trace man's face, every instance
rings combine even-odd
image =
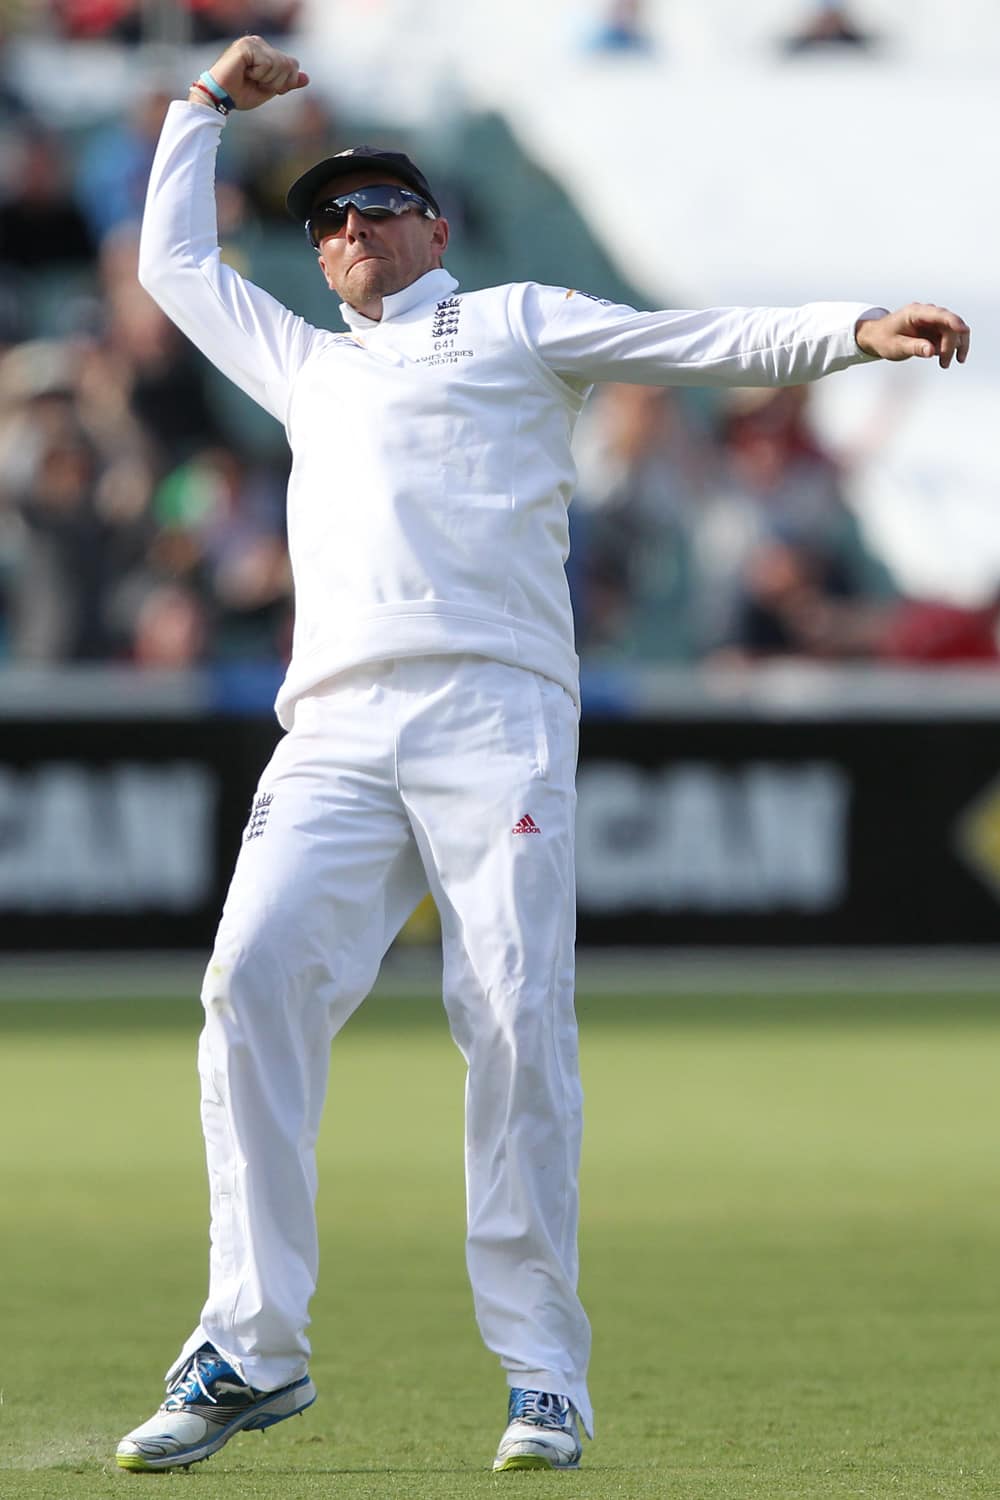
[[[397,216],[367,218],[352,206],[342,229],[323,238],[319,246],[319,263],[329,288],[345,302],[372,319],[381,318],[383,298],[407,287],[438,264],[448,241],[448,225],[444,219],[428,220],[416,209]],[[385,184],[406,187],[402,180],[385,171],[360,171],[334,179],[317,194],[315,203],[364,187]]]

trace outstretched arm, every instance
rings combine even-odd
[[[917,303],[894,313],[857,302],[810,303],[797,307],[718,308],[703,310],[667,310],[643,313],[567,289],[528,284],[512,300],[510,314],[515,330],[550,369],[576,383],[608,380],[656,385],[773,386],[804,383],[873,358],[900,359],[937,353],[946,366],[955,354],[964,362],[970,332],[960,317],[942,308]]]
[[[912,303],[903,308],[877,317],[858,320],[855,336],[859,347],[864,352],[891,361],[902,361],[912,357],[925,358],[938,357],[941,368],[948,368],[955,356],[960,363],[964,363],[969,352],[970,332],[968,325],[956,314],[947,309],[932,304]]]

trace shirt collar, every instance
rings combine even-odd
[[[426,302],[435,302],[449,295],[457,289],[459,282],[444,268],[436,268],[426,273],[408,286],[394,294],[387,295],[383,300],[383,314],[381,320],[370,319],[346,303],[340,303],[340,312],[346,324],[352,329],[358,331],[377,329],[382,324]]]

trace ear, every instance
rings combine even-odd
[[[450,232],[447,220],[439,218],[432,222],[432,229],[431,246],[435,254],[439,257],[443,255],[449,241]]]

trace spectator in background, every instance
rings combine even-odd
[[[256,137],[245,172],[245,190],[253,207],[261,217],[288,226],[285,196],[288,181],[300,175],[326,151],[337,151],[340,141],[337,119],[322,95],[306,92],[289,100],[288,105],[272,128]]]
[[[157,530],[148,553],[148,572],[153,581],[185,589],[201,601],[216,658],[281,659],[287,644],[292,582],[284,534],[284,477],[247,464],[232,450],[219,447],[202,451],[168,475],[157,489],[152,506]]]
[[[173,584],[160,584],[150,589],[143,598],[138,608],[129,657],[133,664],[144,669],[182,671],[201,665],[206,658],[209,641],[208,613],[199,595],[192,588]]]
[[[706,649],[728,648],[750,653],[812,651],[822,654],[854,654],[844,606],[885,597],[889,581],[866,549],[858,523],[843,500],[838,467],[818,442],[809,419],[810,392],[803,386],[729,393],[721,418],[722,469],[720,487],[707,504],[697,540],[702,641]],[[818,619],[821,611],[804,608],[806,595],[811,603],[829,606],[830,641],[821,644],[819,632],[810,646],[804,621]]]
[[[299,0],[203,0],[174,0],[176,7],[186,14],[189,41],[196,44],[242,33],[263,32],[273,35],[283,35],[295,25],[302,6]],[[146,39],[155,19],[141,0],[52,0],[54,17],[62,35],[73,40],[111,40],[135,44]]]
[[[649,53],[652,49],[652,40],[646,25],[643,0],[611,0],[611,4],[606,4],[604,16],[588,40],[590,50],[611,53]]]
[[[582,419],[575,445],[579,482],[570,517],[572,544],[570,572],[581,652],[654,658],[686,659],[694,653],[693,540],[714,462],[697,396],[667,388],[617,384],[602,387]]]
[[[191,40],[196,43],[230,39],[235,34],[261,33],[276,37],[285,35],[295,27],[301,10],[301,0],[181,0],[182,5],[190,13],[191,27]]]
[[[796,536],[784,536],[780,528],[755,546],[742,569],[730,640],[713,658],[716,664],[792,656],[823,660],[842,660],[870,656],[880,628],[882,606],[866,598],[841,558],[830,554]]]
[[[850,6],[831,0],[809,0],[801,28],[783,42],[784,50],[793,54],[834,49],[843,47],[859,50],[872,47],[875,42],[874,36],[860,27],[850,15]]]
[[[52,0],[53,18],[62,35],[73,40],[110,39],[132,42],[139,40],[141,35],[141,0]]]
[[[41,125],[22,121],[6,149],[0,192],[0,267],[22,273],[51,267],[86,266],[95,253],[95,238],[70,193],[63,152],[55,139]]]
[[[95,498],[98,464],[96,452],[84,433],[69,420],[63,431],[48,434],[40,443],[30,485],[16,498],[22,529],[22,549],[12,607],[12,637],[22,659],[41,661],[96,659],[106,654],[108,643],[101,622],[105,556]]]
[[[1000,594],[979,607],[963,606],[936,599],[912,597],[890,602],[858,594],[847,574],[797,541],[790,544],[777,535],[755,549],[744,570],[744,591],[735,644],[714,655],[714,663],[749,662],[790,655],[817,660],[877,660],[895,666],[997,666],[1000,662]]]
[[[106,382],[106,404],[114,399],[142,429],[153,446],[153,459],[161,473],[188,457],[200,447],[221,437],[218,423],[207,397],[205,372],[188,341],[173,327],[135,280],[117,280],[107,294],[105,327],[102,339],[91,348],[88,367],[88,390],[98,397],[101,378]]]
[[[84,149],[77,167],[76,195],[97,243],[122,224],[137,223],[141,217],[154,150],[172,93],[161,87],[137,94],[127,115],[101,129]]]
[[[24,660],[47,662],[101,659],[113,650],[105,609],[113,553],[97,501],[101,462],[93,442],[75,419],[70,402],[59,413],[49,410],[24,435],[34,447],[24,480],[4,496],[18,525],[15,534],[16,567],[9,587],[9,631],[12,653]]]

